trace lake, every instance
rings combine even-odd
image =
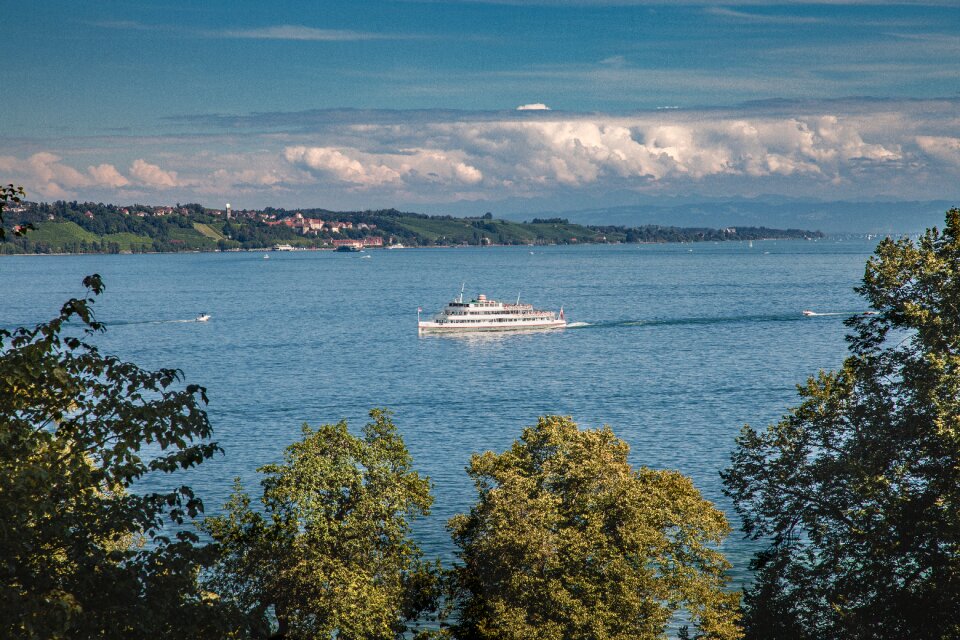
[[[476,496],[464,469],[472,452],[506,449],[523,428],[547,413],[572,415],[583,428],[608,424],[630,445],[633,464],[681,471],[734,519],[718,478],[743,423],[761,426],[775,420],[798,401],[795,386],[820,369],[838,368],[846,353],[844,318],[866,308],[854,291],[875,242],[824,240],[745,243],[380,250],[363,254],[325,252],[257,253],[0,257],[0,324],[9,327],[51,319],[65,299],[82,294],[82,276],[100,272],[108,288],[96,305],[97,316],[109,329],[94,339],[102,350],[149,368],[176,367],[208,389],[210,418],[225,454],[182,476],[215,513],[226,499],[235,475],[256,491],[258,465],[278,460],[285,445],[299,438],[301,425],[347,420],[357,430],[371,407],[389,407],[420,471],[433,479],[436,502],[431,516],[418,524],[416,535],[427,552],[450,558],[453,548],[444,526],[449,516],[467,509]],[[417,306],[432,314],[457,294],[464,281],[467,295],[484,293],[496,299],[523,300],[551,310],[563,306],[568,320],[588,325],[556,332],[473,337],[417,337]],[[745,567],[753,548],[736,530],[724,545],[738,585],[750,577]],[[207,324],[192,321],[201,311],[213,316]],[[834,314],[804,318],[803,309]],[[182,483],[168,477],[159,487]]]

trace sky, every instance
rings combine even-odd
[[[0,114],[0,182],[23,184],[30,198],[157,204],[197,202],[210,206],[351,209],[395,208],[434,213],[532,212],[634,204],[667,198],[782,197],[830,200],[960,200],[960,10],[956,1],[898,2],[855,0],[800,3],[766,0],[732,3],[632,0],[415,0],[142,2],[122,0],[96,2],[1,0],[5,28],[0,48],[5,87]]]

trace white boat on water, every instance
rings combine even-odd
[[[418,333],[454,333],[561,329],[567,326],[562,307],[558,312],[534,309],[532,305],[520,302],[518,297],[517,302],[513,304],[489,299],[482,294],[469,301],[464,301],[462,288],[459,297],[447,304],[445,308],[428,321],[420,321],[422,309],[418,308]]]
[[[204,313],[202,313],[196,317],[195,321],[198,322],[206,322],[210,320],[211,319],[211,315]]]

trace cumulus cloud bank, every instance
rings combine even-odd
[[[130,183],[112,164],[103,163],[97,166],[89,166],[85,172],[63,163],[60,155],[45,151],[41,151],[22,159],[12,156],[0,156],[0,170],[7,176],[9,181],[24,184],[29,188],[29,194],[53,199],[70,197],[79,189],[88,188],[120,188]]]
[[[135,178],[138,182],[144,186],[160,189],[177,187],[179,185],[176,171],[166,171],[162,169],[157,165],[149,163],[142,159],[137,159],[132,164],[130,168],[130,175]]]
[[[360,187],[376,187],[394,185],[423,183],[473,185],[483,181],[483,175],[481,171],[463,161],[464,153],[460,151],[447,151],[436,149],[418,149],[402,150],[395,153],[366,153],[353,149],[297,146],[285,148],[284,155],[287,161],[311,171],[327,175],[337,181]]]
[[[960,138],[956,137],[936,136],[918,136],[917,142],[921,149],[922,149],[931,156],[960,168]]]
[[[284,151],[285,160],[324,177],[363,189],[412,186],[418,182],[481,186],[496,192],[531,193],[557,186],[572,188],[603,184],[640,187],[721,176],[757,179],[772,176],[798,176],[828,181],[844,177],[851,165],[900,163],[904,156],[899,143],[866,141],[857,124],[842,121],[834,115],[803,118],[735,118],[702,122],[620,118],[563,119],[528,122],[507,121],[442,123],[413,126],[399,125],[363,126],[363,133],[380,147],[388,140],[400,145],[417,143],[419,148],[388,150],[367,150],[345,146],[289,146]]]
[[[0,156],[0,171],[25,187],[31,195],[45,198],[82,197],[85,192],[120,200],[133,194],[156,194],[158,199],[234,200],[241,195],[260,205],[370,206],[555,197],[577,194],[601,201],[609,193],[683,194],[697,191],[731,195],[770,193],[842,198],[885,195],[904,198],[960,197],[960,123],[954,118],[959,101],[930,101],[755,105],[733,110],[639,112],[632,114],[575,114],[536,109],[525,112],[307,112],[300,124],[295,114],[283,114],[283,126],[277,126],[275,114],[263,114],[270,122],[260,125],[252,117],[222,134],[210,133],[197,139],[177,138],[175,147],[161,137],[144,140],[139,148],[162,160],[162,166],[139,157],[122,173],[115,159],[99,156],[99,148],[79,155],[87,160],[76,168],[48,149],[22,158]],[[210,151],[219,144],[230,147],[230,154]],[[248,131],[238,139],[236,129]]]

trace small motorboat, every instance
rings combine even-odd
[[[819,315],[815,312],[810,310],[803,310],[802,313],[805,316],[815,316]]]
[[[210,320],[211,319],[211,315],[204,313],[202,313],[195,318],[196,322],[206,322]]]
[[[263,257],[264,260],[268,260],[270,257],[268,254],[264,254]]]

